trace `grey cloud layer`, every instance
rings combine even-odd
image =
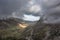
[[[13,12],[17,10],[26,3],[26,0],[0,0],[0,17],[5,16],[11,15],[12,13]]]
[[[42,7],[43,11],[42,9],[44,17],[44,22],[47,23],[52,23],[53,24],[60,23],[60,0],[45,0],[47,1],[43,0],[41,2]]]

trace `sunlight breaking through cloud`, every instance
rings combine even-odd
[[[19,22],[18,26],[22,28],[24,28],[28,27],[28,24],[24,23],[20,24]]]
[[[33,12],[36,13],[40,11],[41,9],[40,5],[39,5],[34,1],[36,0],[31,0],[27,3],[30,4],[29,11],[29,12]]]
[[[39,5],[34,5],[30,7],[29,10],[31,12],[35,12],[36,13],[40,11],[41,9]]]

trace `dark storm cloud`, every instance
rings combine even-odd
[[[44,22],[47,23],[54,23],[52,24],[56,23],[60,23],[60,0],[41,0],[42,9],[44,17]]]
[[[25,0],[0,0],[0,18],[3,17],[13,14],[11,13],[21,8],[27,1]]]

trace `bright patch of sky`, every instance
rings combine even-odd
[[[36,16],[24,14],[23,20],[28,21],[38,21],[40,18],[40,16]]]

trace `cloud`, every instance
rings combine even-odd
[[[41,2],[43,15],[44,15],[44,22],[47,23],[54,23],[52,24],[60,23],[60,0],[42,0]]]
[[[26,0],[0,0],[0,19],[1,17],[5,17],[13,14],[11,13],[14,12],[18,10],[24,5],[26,5],[24,4],[28,1]]]

